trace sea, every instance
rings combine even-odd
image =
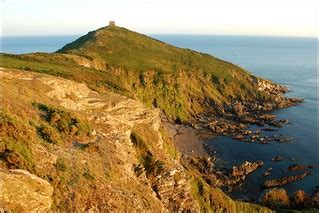
[[[247,181],[239,188],[228,193],[234,198],[240,199],[258,200],[266,191],[260,186],[266,179],[273,179],[300,173],[287,171],[287,167],[293,164],[311,164],[317,167],[308,170],[313,174],[299,181],[294,182],[281,187],[286,189],[290,195],[299,189],[311,194],[319,184],[319,145],[318,136],[319,132],[318,123],[318,87],[317,38],[309,38],[248,36],[195,35],[149,35],[154,38],[179,47],[192,49],[196,51],[204,52],[238,65],[255,75],[268,79],[288,87],[289,91],[286,95],[292,97],[300,97],[304,99],[304,103],[293,107],[272,111],[280,119],[289,119],[290,123],[270,134],[284,135],[295,139],[287,143],[271,142],[267,144],[249,143],[236,141],[226,136],[215,137],[205,142],[216,151],[217,157],[221,159],[222,166],[230,169],[234,165],[239,165],[246,161],[254,161],[261,160],[265,163],[260,169],[247,176]],[[80,36],[73,36],[2,37],[1,52],[17,54],[35,52],[53,52],[59,49],[65,44],[74,40]],[[285,160],[278,162],[270,161],[274,156],[281,156]],[[271,174],[265,178],[261,176],[268,168],[272,168]],[[258,127],[251,126],[251,130]]]

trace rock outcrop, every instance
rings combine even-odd
[[[53,187],[46,181],[34,175],[27,171],[26,170],[15,170],[0,170],[0,208],[7,210],[11,210],[19,212],[44,211],[46,211],[50,209],[52,202]]]
[[[290,171],[298,171],[307,169],[311,169],[315,167],[315,165],[308,165],[296,164],[292,164],[294,165],[290,165],[287,169]]]
[[[31,189],[25,190],[29,183],[11,183],[16,186],[25,185],[11,191],[1,190],[2,194],[1,203],[6,209],[21,210],[88,211],[190,211],[198,212],[202,210],[241,209],[254,209],[269,210],[262,207],[240,202],[234,202],[220,190],[212,190],[205,181],[200,185],[194,185],[194,181],[200,179],[194,172],[183,165],[169,135],[166,131],[161,121],[159,109],[148,109],[140,102],[110,92],[102,94],[93,91],[83,84],[60,78],[16,70],[5,69],[0,72],[4,107],[0,112],[0,154],[1,158],[0,167],[4,171],[0,174],[9,180],[14,177],[34,177],[33,183],[40,183],[48,188],[39,189],[32,185]],[[201,189],[204,185],[208,196],[215,196],[214,202],[202,201]],[[29,173],[24,173],[8,170],[12,168],[23,168],[32,172],[37,178]],[[7,193],[20,193],[16,199],[6,198]],[[18,161],[12,161],[12,152]],[[44,203],[37,206],[35,200]],[[1,184],[2,188],[9,186]],[[26,113],[28,120],[24,120]],[[41,178],[49,180],[44,182]],[[28,202],[23,200],[28,198]]]
[[[240,177],[240,178],[245,176],[254,171],[258,168],[262,166],[264,163],[261,161],[254,162],[252,163],[247,161],[238,167],[236,166],[235,165],[232,169],[232,176],[235,177]]]
[[[266,180],[263,184],[263,187],[266,188],[270,188],[279,186],[283,186],[292,182],[294,182],[300,180],[301,180],[307,176],[312,174],[309,172],[305,172],[300,174],[288,176],[277,179],[270,180]]]

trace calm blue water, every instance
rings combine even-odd
[[[317,56],[317,42],[315,38],[293,38],[271,37],[227,36],[198,36],[176,35],[153,35],[151,36],[176,46],[188,48],[198,51],[205,52],[239,65],[254,74],[288,86],[291,90],[287,95],[305,98],[305,102],[299,106],[280,110],[273,112],[280,118],[287,118],[293,123],[279,130],[276,134],[285,134],[296,139],[288,143],[282,144],[274,142],[267,145],[255,144],[234,141],[230,138],[226,137],[220,137],[209,141],[209,144],[215,148],[218,156],[225,160],[228,166],[241,163],[247,160],[252,161],[263,160],[265,164],[261,169],[248,177],[248,181],[240,192],[233,193],[233,197],[240,198],[245,197],[256,199],[263,191],[259,186],[264,179],[259,177],[267,168],[272,167],[274,172],[267,178],[276,178],[291,174],[284,169],[288,166],[295,163],[308,164],[319,164],[318,127],[318,105]],[[25,37],[3,38],[2,45],[2,52],[13,53],[44,52],[53,52],[60,48],[65,44],[77,38],[79,36],[51,36],[47,37]],[[319,183],[319,168],[312,169],[313,175],[306,177],[304,180],[284,186],[290,193],[298,189],[302,189],[310,193]],[[278,155],[285,157],[284,161],[273,163],[269,159]]]
[[[0,37],[1,40],[0,51],[1,52],[19,54],[23,53],[40,52],[54,52],[62,47],[67,43],[71,42],[78,38],[80,36],[73,35],[69,35],[71,36],[36,36],[14,37]]]

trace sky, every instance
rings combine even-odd
[[[318,5],[317,0],[0,0],[1,12],[2,36],[69,35],[80,35],[107,25],[109,20],[115,20],[117,25],[146,34],[200,34],[223,35],[252,35],[275,36],[316,37],[318,29]]]

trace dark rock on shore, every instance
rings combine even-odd
[[[263,173],[262,177],[264,177],[269,176],[272,170],[273,170],[271,166],[270,168],[269,168]]]
[[[284,160],[284,158],[280,156],[277,156],[275,157],[270,160],[275,161],[276,161],[276,162]]]
[[[200,173],[202,178],[210,185],[214,187],[218,186],[219,187],[223,187],[221,186],[227,187],[231,191],[232,187],[236,186],[242,183],[246,179],[247,175],[253,172],[263,165],[263,161],[251,162],[246,161],[242,164],[238,166],[233,166],[231,170],[223,169],[215,169],[215,163],[216,159],[211,157],[192,157],[182,156],[182,161],[185,166],[196,170]]]
[[[215,173],[214,168],[215,165],[214,164],[215,159],[211,157],[198,156],[194,157],[188,157],[182,156],[182,161],[185,166],[189,167],[198,171],[203,179],[211,186],[215,187],[220,186],[220,183],[218,179],[214,173]]]
[[[298,164],[294,164],[290,166],[287,168],[289,171],[298,171],[308,169],[310,169],[316,167],[313,165],[304,165]]]
[[[312,174],[308,172],[304,172],[304,173],[296,175],[288,176],[277,179],[270,180],[266,180],[263,184],[263,188],[270,188],[280,186],[282,186],[290,183],[293,182],[301,180],[307,176]]]
[[[265,128],[261,130],[266,131],[270,131],[268,132],[275,131],[279,131],[277,129],[269,128]]]
[[[234,177],[244,177],[250,173],[254,171],[258,168],[262,166],[264,163],[261,161],[254,162],[252,163],[247,161],[242,164],[243,165],[237,166],[233,166],[231,175]]]
[[[225,186],[235,186],[245,181],[247,175],[255,171],[262,166],[263,166],[264,163],[261,161],[253,162],[249,162],[247,161],[245,162],[239,166],[233,166],[231,172],[227,173],[222,173],[220,172],[216,173],[216,175],[220,180],[221,183]]]
[[[284,125],[289,123],[289,119],[276,119],[276,116],[267,112],[281,108],[293,106],[304,101],[303,99],[295,98],[288,98],[281,95],[286,92],[286,89],[282,89],[283,87],[277,84],[272,84],[266,81],[256,80],[257,84],[264,85],[259,87],[260,90],[272,94],[276,94],[276,97],[274,101],[255,100],[253,101],[235,100],[231,103],[227,104],[223,104],[211,103],[211,112],[207,112],[206,115],[195,121],[193,121],[191,125],[195,123],[198,129],[206,129],[218,135],[232,135],[235,140],[244,140],[246,135],[258,135],[262,131],[253,133],[249,130],[251,132],[245,132],[246,125],[271,126],[264,129],[267,131],[274,131],[276,130],[269,127],[281,127]],[[281,142],[285,142],[287,139],[277,139]]]

